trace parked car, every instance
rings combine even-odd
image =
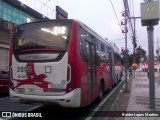
[[[9,76],[10,76],[8,71],[0,70],[0,94],[9,94]]]

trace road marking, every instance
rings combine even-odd
[[[113,89],[109,95],[107,96],[105,97],[107,98],[102,99],[104,100],[100,102],[100,104],[92,111],[96,111],[100,110],[100,109],[104,104],[111,96],[119,87],[124,81],[121,81],[117,87]],[[94,113],[90,113],[92,114],[88,115],[92,117],[88,117],[84,120],[91,120],[93,115],[94,115]]]
[[[44,105],[38,105],[40,106],[36,106],[28,109],[23,112],[28,112],[39,108],[43,106]]]

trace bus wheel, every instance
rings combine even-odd
[[[116,78],[115,86],[117,86],[118,82],[118,74]]]
[[[100,85],[99,96],[99,100],[97,101],[101,102],[104,96],[104,85],[102,81]]]
[[[119,81],[121,81],[123,76],[123,72],[121,72],[121,75]]]

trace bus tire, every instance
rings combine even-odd
[[[117,75],[115,85],[117,86],[119,80],[118,77],[118,73]]]
[[[123,72],[121,72],[121,78],[120,76],[119,81],[121,81],[123,76]]]
[[[123,76],[123,73],[121,71],[119,81],[121,81]]]
[[[99,97],[98,101],[101,102],[103,100],[104,94],[104,85],[102,81],[101,81],[99,89]]]

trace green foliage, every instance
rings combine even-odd
[[[135,63],[139,64],[140,63],[142,58],[145,60],[147,59],[146,55],[146,51],[143,49],[139,47],[135,50],[135,54],[132,54],[128,55],[130,54],[127,55],[128,61],[129,66],[128,64],[129,68],[134,62],[135,60]],[[126,61],[125,63],[126,59],[126,56],[123,52],[123,56],[124,64],[126,64]]]

